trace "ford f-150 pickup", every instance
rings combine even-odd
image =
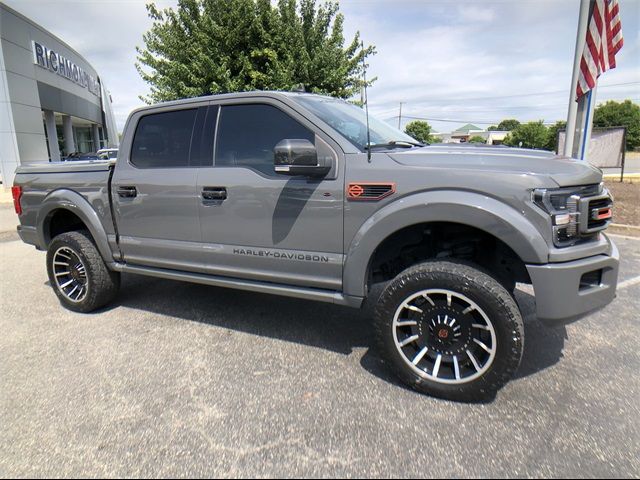
[[[431,395],[461,401],[475,401],[494,395],[517,371],[524,347],[523,320],[513,293],[517,282],[533,285],[538,319],[548,323],[567,322],[608,304],[615,296],[619,259],[615,244],[603,233],[612,219],[612,198],[603,186],[601,172],[586,163],[540,151],[485,146],[423,145],[386,123],[371,119],[368,133],[364,110],[344,101],[307,93],[251,92],[189,99],[142,108],[130,114],[116,160],[25,165],[18,168],[13,193],[22,241],[47,251],[46,266],[52,288],[63,306],[82,313],[100,309],[116,297],[122,272],[126,272],[335,303],[352,307],[372,306],[372,322],[382,354],[390,367],[407,385]]]

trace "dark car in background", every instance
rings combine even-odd
[[[61,161],[83,161],[98,160],[99,158],[98,153],[87,153],[73,152],[65,157],[61,158]]]

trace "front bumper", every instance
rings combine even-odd
[[[545,323],[563,323],[577,319],[590,312],[606,306],[615,298],[619,266],[619,251],[613,242],[609,239],[611,247],[609,254],[598,255],[568,262],[539,265],[527,265],[527,269],[533,285],[536,301],[536,309],[537,317]]]

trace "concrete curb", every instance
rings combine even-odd
[[[607,232],[607,235],[614,238],[620,238],[628,240],[640,241],[640,236],[633,236],[615,233]]]
[[[640,183],[640,173],[632,173],[628,174],[625,174],[623,178],[623,183],[634,183],[632,184]],[[603,176],[604,180],[611,181],[620,181],[620,174],[604,174]]]
[[[613,223],[610,225],[611,227],[620,228],[631,229],[640,231],[640,226],[631,225],[623,224],[619,224]]]
[[[640,238],[640,227],[631,225],[611,224],[607,230],[607,233],[623,236]]]

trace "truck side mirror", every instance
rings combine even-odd
[[[319,165],[317,152],[315,146],[309,140],[303,139],[286,139],[279,142],[274,148],[274,162],[275,172],[283,175],[298,176],[321,177],[327,175],[331,169],[331,166]]]

